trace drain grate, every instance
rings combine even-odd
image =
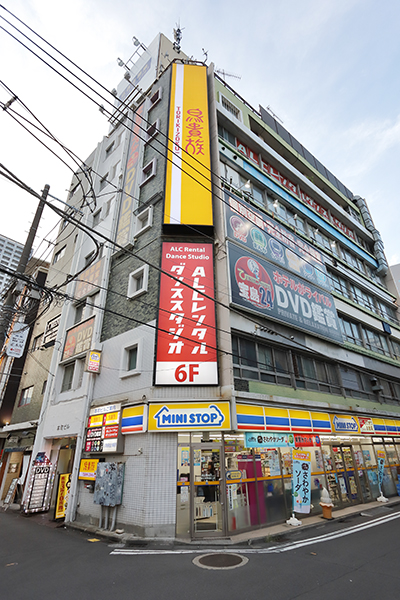
[[[237,554],[231,553],[211,553],[196,557],[192,561],[196,566],[207,569],[233,569],[245,565],[249,560],[245,557]]]

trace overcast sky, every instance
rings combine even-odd
[[[127,60],[133,52],[132,35],[148,46],[160,30],[171,39],[177,22],[183,29],[182,51],[198,60],[204,60],[203,49],[208,52],[208,61],[230,73],[240,75],[241,79],[227,78],[227,82],[255,108],[269,106],[283,122],[284,126],[355,194],[366,198],[376,227],[381,232],[389,264],[400,263],[399,227],[400,213],[397,181],[400,171],[400,92],[399,75],[400,53],[400,1],[381,0],[379,4],[370,0],[267,0],[228,1],[129,0],[6,0],[3,5],[109,89],[117,86],[124,72],[117,64],[117,57]],[[107,133],[108,121],[92,103],[4,31],[14,31],[2,18],[18,24],[0,7],[0,79],[58,139],[83,161]],[[0,110],[0,162],[39,193],[48,182],[51,194],[65,201],[72,172],[30,135],[4,111]],[[35,199],[0,177],[0,232],[23,243],[37,203]],[[51,210],[47,208],[39,232],[39,239],[52,239],[51,229],[57,222]],[[50,246],[35,242],[37,255],[45,257]],[[15,101],[12,107],[23,116],[33,118]],[[11,95],[0,86],[0,102],[7,102]],[[57,153],[67,158],[58,147]]]

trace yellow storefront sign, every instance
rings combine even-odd
[[[82,459],[80,463],[79,475],[79,479],[86,480],[90,480],[95,481],[96,477],[97,466],[99,461],[98,459]]]
[[[164,224],[213,225],[211,185],[209,124],[207,86],[207,72],[206,67],[195,65],[173,64],[172,69],[171,96],[169,122],[168,163],[167,161]]]
[[[149,416],[148,431],[180,431],[231,430],[230,407],[229,402],[192,402],[194,403],[152,404],[149,407]]]

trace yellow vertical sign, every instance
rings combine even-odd
[[[167,162],[164,224],[213,225],[212,206],[209,122],[207,88],[207,77],[206,66],[173,64],[172,69],[171,96],[169,122],[168,162]]]

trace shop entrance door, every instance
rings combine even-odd
[[[222,480],[222,445],[213,443],[211,444],[200,444],[192,445],[191,450],[191,480],[193,493],[191,494],[192,502],[192,538],[198,537],[221,536],[225,532],[224,496],[221,492]]]
[[[357,471],[354,465],[354,459],[351,446],[338,446],[332,448],[334,457],[338,480],[339,485],[339,489],[343,504],[354,504],[362,501],[362,496],[359,484]]]

